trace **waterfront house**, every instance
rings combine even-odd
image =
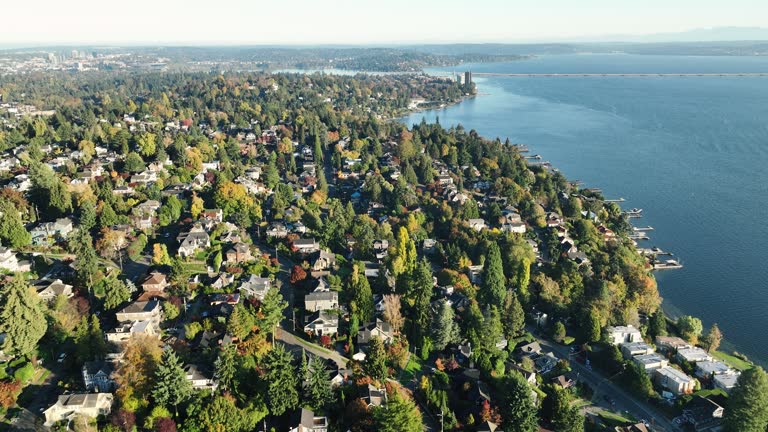
[[[692,346],[689,343],[681,338],[677,337],[667,336],[657,336],[655,339],[655,343],[659,351],[671,353],[683,348],[688,348]]]
[[[667,366],[655,370],[655,382],[661,387],[671,392],[676,395],[691,394],[694,390],[696,381],[692,378],[681,371],[672,367]]]
[[[669,363],[667,359],[659,355],[654,353],[646,354],[638,355],[632,357],[632,361],[640,366],[645,372],[650,374],[654,371],[668,366]]]
[[[642,342],[642,335],[640,331],[632,325],[628,325],[626,326],[611,326],[606,328],[605,330],[608,340],[614,345],[625,343]]]
[[[724,363],[719,361],[700,361],[696,363],[696,368],[695,375],[700,378],[708,378],[717,375],[727,373],[731,371],[730,367]]]
[[[680,361],[686,361],[692,363],[707,361],[712,360],[708,353],[704,350],[698,347],[690,347],[688,348],[682,348],[677,350],[676,358]]]
[[[712,383],[716,389],[718,388],[730,393],[735,386],[737,382],[741,372],[731,371],[730,372],[716,375],[712,378]]]
[[[43,412],[45,419],[45,426],[49,427],[61,421],[69,420],[78,416],[82,416],[94,419],[100,416],[105,416],[110,413],[114,398],[111,393],[73,393],[59,396],[55,404],[50,407]]]
[[[641,342],[621,343],[621,351],[625,359],[629,359],[635,356],[642,355],[650,354],[654,353],[654,348],[646,343],[641,341]]]

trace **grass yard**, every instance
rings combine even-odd
[[[401,371],[399,382],[404,385],[413,380],[416,376],[422,369],[422,362],[420,358],[416,355],[412,354],[406,367]]]
[[[754,366],[749,362],[745,361],[732,355],[719,351],[715,351],[710,354],[714,357],[728,364],[732,367],[738,370],[743,371],[751,368]]]
[[[634,419],[626,417],[623,415],[618,413],[602,410],[598,415],[603,421],[611,426],[620,426],[632,423],[636,423]]]

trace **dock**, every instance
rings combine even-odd
[[[758,73],[601,73],[509,73],[473,72],[473,75],[478,76],[515,77],[527,77],[536,78],[540,77],[555,78],[586,77],[633,77],[637,78],[650,77],[768,77],[768,72]]]
[[[614,199],[605,199],[604,202],[609,203],[618,203],[625,202],[625,200],[622,196],[622,198]]]
[[[643,232],[648,231],[652,231],[655,229],[651,226],[646,226],[648,227],[633,227],[633,231],[636,232]]]
[[[654,247],[650,248],[639,248],[638,251],[641,255],[649,256],[653,257],[666,255],[667,256],[673,256],[673,253],[665,251],[657,247]]]
[[[660,262],[653,263],[653,270],[658,270],[682,269],[683,265],[676,260],[671,259]]]
[[[649,240],[650,238],[644,233],[637,233],[633,234],[630,234],[628,237],[629,239],[634,240]]]

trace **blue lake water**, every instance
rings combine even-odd
[[[647,246],[655,245],[675,253],[686,268],[656,273],[665,308],[672,315],[689,314],[700,317],[707,328],[716,321],[726,336],[724,347],[737,350],[762,363],[768,363],[768,223],[768,77],[475,77],[480,96],[449,108],[413,114],[405,122],[438,121],[445,126],[461,123],[466,129],[475,129],[483,136],[527,144],[533,154],[540,154],[569,178],[582,180],[587,186],[601,188],[607,198],[626,197],[625,208],[644,207],[644,216],[635,225],[656,227]],[[768,57],[701,57],[617,55],[546,56],[519,62],[466,65],[456,71],[510,73],[721,73],[768,72]],[[452,72],[453,68],[429,70],[437,75]]]

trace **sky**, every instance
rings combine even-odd
[[[564,41],[609,35],[638,35],[675,32],[714,27],[765,27],[768,14],[768,0],[410,0],[279,0],[136,0],[126,1],[80,0],[5,0],[0,8],[0,45],[39,44],[147,44],[170,43],[193,44],[371,44],[481,42],[521,42]]]

